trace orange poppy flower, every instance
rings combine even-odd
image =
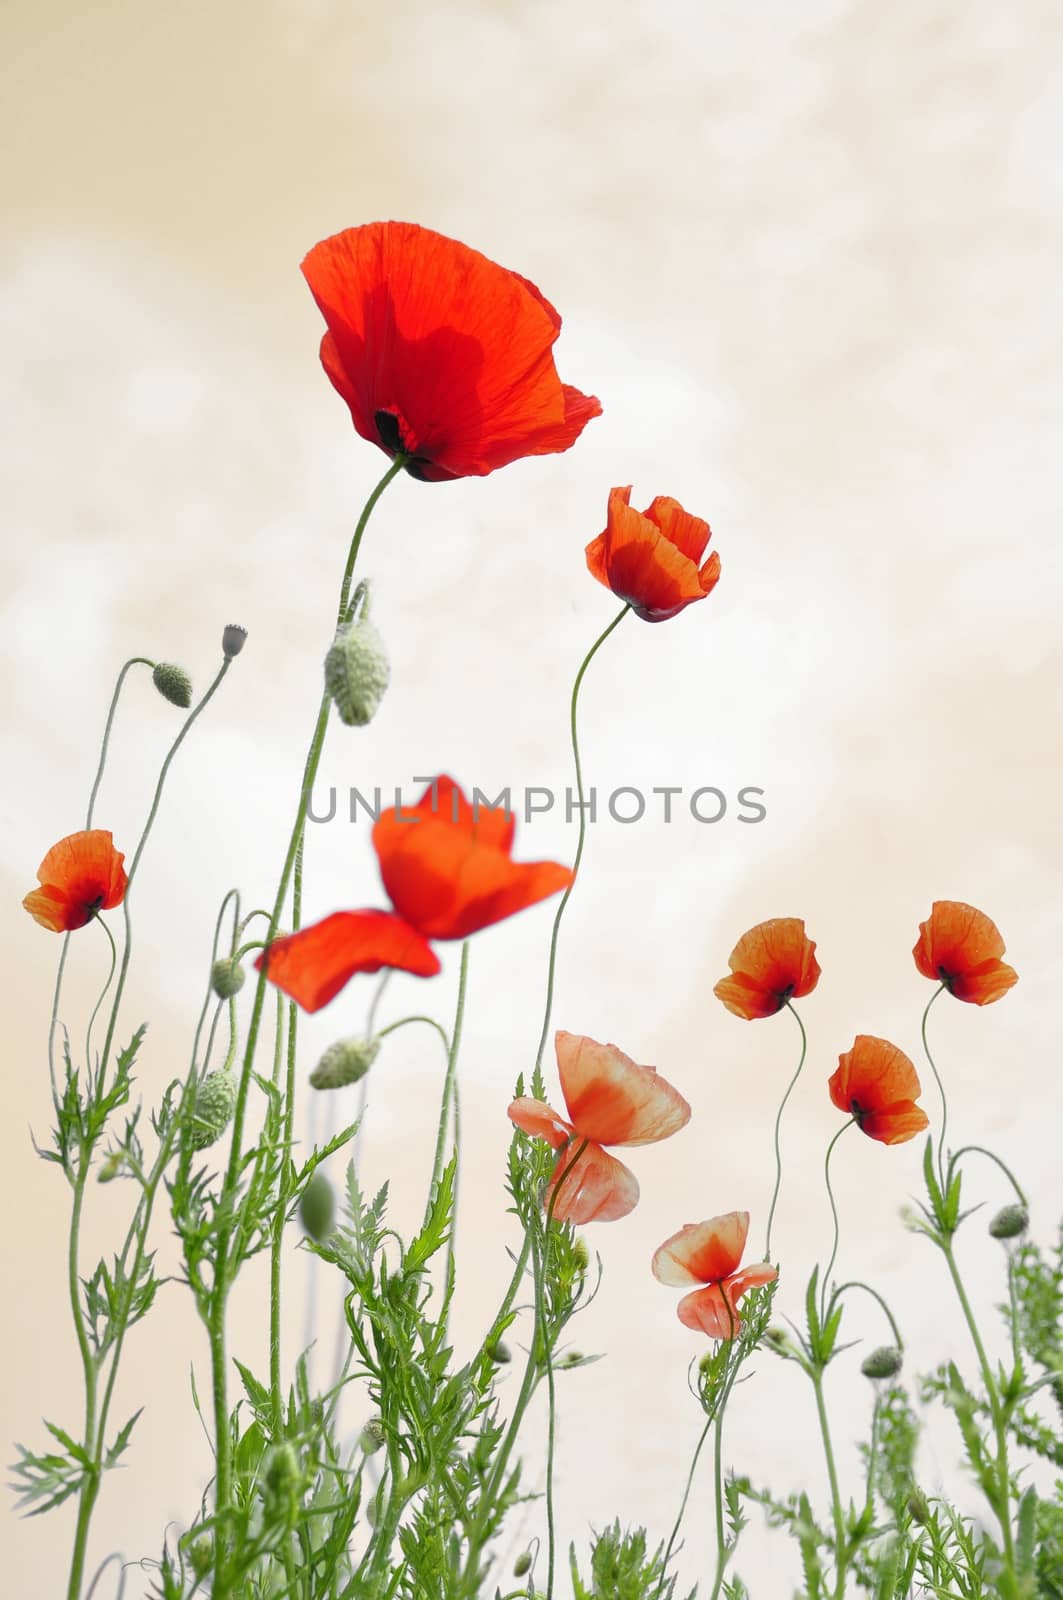
[[[765,1261],[739,1270],[749,1228],[749,1212],[730,1212],[696,1224],[687,1224],[664,1242],[653,1255],[652,1272],[660,1283],[671,1286],[703,1285],[680,1300],[676,1313],[683,1325],[717,1340],[729,1340],[742,1326],[736,1303],[747,1290],[774,1282],[778,1271]]]
[[[302,263],[302,271],[327,325],[320,356],[329,380],[348,405],[357,433],[389,454],[406,453],[406,470],[422,480],[439,481],[488,473],[522,457],[568,450],[601,407],[598,400],[560,382],[551,351],[561,329],[561,316],[532,283],[463,244],[413,224],[390,221],[350,228],[313,246]]]
[[[255,962],[268,978],[309,1012],[325,1006],[354,974],[392,967],[430,977],[441,969],[428,941],[460,939],[508,917],[561,890],[572,882],[572,871],[556,862],[514,863],[511,858],[515,819],[505,808],[473,807],[453,780],[443,775],[430,786],[415,807],[384,811],[373,828],[373,842],[394,912],[363,910],[336,913],[307,928],[278,939]]]
[[[587,566],[592,575],[630,605],[641,619],[656,623],[674,617],[689,604],[705,597],[717,583],[721,572],[719,555],[714,553],[698,568],[712,533],[708,523],[688,513],[673,499],[659,495],[642,514],[630,507],[631,486],[610,489],[606,530],[586,547]]]
[[[853,1116],[861,1130],[870,1137],[888,1145],[906,1142],[928,1127],[928,1116],[914,1101],[921,1093],[921,1084],[913,1062],[898,1048],[884,1039],[858,1034],[851,1050],[839,1056],[839,1066],[829,1080],[830,1099],[837,1107]]]
[[[803,920],[796,918],[775,918],[755,926],[740,938],[728,959],[732,975],[719,981],[714,988],[714,993],[732,1013],[747,1020],[761,1019],[777,1013],[792,998],[804,997],[814,989],[822,972],[815,958],[815,943],[807,937]]]
[[[37,875],[41,887],[25,896],[22,903],[38,923],[51,931],[65,932],[84,927],[99,911],[113,909],[122,901],[127,885],[123,854],[115,849],[111,831],[94,829],[80,831],[64,838],[49,850],[40,865]]]
[[[928,920],[920,924],[920,937],[913,951],[916,965],[921,974],[944,985],[955,998],[983,1006],[998,1000],[1019,980],[1016,971],[1000,959],[1004,955],[1005,945],[997,927],[988,916],[963,902],[935,901]]]
[[[523,1132],[546,1139],[560,1154],[547,1188],[544,1204],[549,1206],[552,1191],[568,1168],[551,1213],[557,1221],[579,1223],[620,1219],[632,1211],[639,1198],[639,1184],[630,1170],[603,1146],[633,1146],[656,1142],[674,1134],[690,1120],[690,1107],[684,1098],[651,1067],[639,1065],[613,1045],[558,1030],[555,1043],[561,1087],[568,1114],[567,1120],[540,1100],[525,1096],[513,1100],[507,1115]],[[572,1147],[585,1140],[585,1148],[572,1165]]]

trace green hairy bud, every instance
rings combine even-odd
[[[382,1422],[379,1417],[373,1417],[368,1420],[364,1426],[359,1437],[359,1444],[364,1454],[371,1455],[377,1452],[385,1443],[386,1437]]]
[[[530,1569],[532,1565],[532,1559],[531,1555],[528,1551],[524,1551],[517,1558],[514,1564],[513,1571],[514,1576],[521,1577],[525,1575]]]
[[[909,1514],[917,1524],[924,1526],[928,1524],[930,1517],[930,1508],[926,1497],[920,1489],[916,1486],[908,1496],[907,1507]]]
[[[883,1346],[872,1351],[861,1364],[861,1374],[873,1380],[889,1379],[901,1371],[904,1356],[898,1348],[891,1346]]]
[[[1017,1204],[1010,1204],[999,1210],[989,1223],[988,1230],[991,1237],[1004,1241],[1010,1240],[1020,1236],[1026,1231],[1029,1225],[1029,1213],[1025,1206]]]
[[[211,986],[216,996],[222,999],[229,999],[239,992],[245,982],[245,974],[241,965],[233,958],[220,958],[212,965],[211,976]]]
[[[302,1193],[299,1202],[299,1216],[306,1233],[317,1242],[327,1238],[332,1231],[335,1209],[333,1188],[326,1174],[319,1169],[314,1172]]]
[[[217,1141],[229,1125],[235,1108],[237,1089],[235,1080],[230,1072],[221,1068],[207,1074],[197,1086],[189,1134],[191,1146],[195,1150],[205,1149]]]
[[[310,1082],[313,1087],[320,1090],[343,1087],[359,1080],[368,1072],[379,1051],[379,1041],[353,1037],[338,1041],[326,1049],[310,1076]]]
[[[191,705],[192,685],[189,676],[182,668],[170,663],[159,663],[153,668],[152,679],[157,690],[167,701],[181,709],[186,709]]]
[[[343,723],[349,726],[364,726],[372,720],[388,686],[390,670],[385,647],[379,632],[368,619],[368,598],[360,615],[339,629],[325,659],[324,668],[325,684]]]
[[[488,1352],[489,1359],[497,1364],[507,1364],[512,1360],[510,1349],[500,1338],[491,1347]]]

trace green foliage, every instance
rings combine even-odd
[[[662,1544],[651,1555],[647,1555],[647,1537],[644,1528],[624,1532],[618,1520],[594,1538],[591,1551],[589,1587],[581,1575],[575,1547],[570,1546],[570,1567],[574,1600],[648,1600],[673,1600],[676,1582],[675,1576],[666,1578]],[[693,1600],[696,1590],[691,1591],[688,1600]]]

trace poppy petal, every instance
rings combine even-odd
[[[917,968],[922,975],[945,984],[955,998],[981,1005],[991,1003],[1002,997],[1018,980],[1016,971],[1000,959],[1005,953],[1005,943],[995,924],[986,914],[963,902],[937,901],[933,903],[930,919],[920,924],[919,938],[913,952]]]
[[[715,1340],[729,1340],[737,1334],[741,1327],[741,1317],[719,1284],[715,1284],[699,1289],[683,1297],[677,1307],[678,1318],[686,1326],[694,1331],[700,1332]]]
[[[401,447],[413,455],[415,475],[434,480],[486,473],[523,456],[568,449],[600,407],[597,400],[560,383],[551,351],[561,325],[557,312],[529,282],[459,242],[406,222],[384,222],[348,229],[310,250],[301,267],[330,332],[321,353],[327,374],[348,405],[358,433],[391,453]],[[384,429],[377,420],[382,415],[394,420]]]
[[[615,1046],[558,1030],[555,1041],[561,1086],[575,1132],[602,1145],[632,1146],[656,1142],[674,1134],[690,1120],[690,1104],[652,1067],[640,1066]]]
[[[547,1206],[561,1178],[552,1213],[554,1220],[579,1224],[595,1221],[617,1220],[631,1213],[639,1200],[639,1185],[633,1173],[621,1162],[593,1143],[589,1143],[572,1165],[575,1150],[562,1151],[549,1184],[545,1202]]]
[[[778,1270],[766,1262],[748,1265],[732,1275],[726,1282],[726,1288],[729,1299],[735,1304],[748,1291],[774,1282],[778,1276]]]
[[[711,530],[708,522],[685,511],[675,498],[657,495],[646,510],[645,516],[659,528],[663,536],[684,555],[695,564],[700,562],[711,536]]]
[[[441,963],[424,938],[413,928],[394,915],[380,910],[339,911],[304,929],[277,939],[255,960],[256,971],[265,969],[268,980],[310,1013],[322,1009],[356,973],[373,973],[387,967],[426,977],[439,973]]]
[[[929,1119],[924,1110],[910,1101],[902,1100],[879,1111],[871,1111],[860,1115],[859,1124],[862,1132],[876,1141],[891,1145],[907,1142],[929,1127]]]
[[[545,1139],[556,1149],[568,1142],[575,1130],[548,1104],[527,1096],[521,1096],[513,1100],[508,1108],[508,1115],[515,1125],[527,1134]]]
[[[832,1101],[840,1109],[853,1112],[858,1108],[860,1114],[882,1111],[900,1102],[913,1102],[921,1093],[921,1084],[914,1065],[904,1052],[888,1041],[874,1036],[858,1035],[851,1049],[839,1056],[839,1065],[828,1084]]]
[[[110,830],[90,829],[76,832],[62,839],[47,852],[38,869],[38,881],[41,887],[24,898],[23,905],[37,921],[51,931],[73,931],[85,925],[98,911],[112,909],[122,902],[127,885],[123,853],[115,849]]]
[[[738,941],[728,958],[732,976],[720,981],[713,991],[728,1009],[747,1020],[759,1019],[776,1013],[792,998],[802,998],[814,989],[822,972],[815,958],[815,943],[808,938],[802,918],[774,918],[752,927]]]
[[[650,518],[629,506],[630,488],[610,491],[608,521],[606,531],[586,548],[587,568],[644,620],[656,622],[670,619],[691,603],[710,593],[720,575],[719,557],[713,555],[700,572],[695,561],[674,545]]]
[[[760,1020],[776,1014],[783,1008],[786,1002],[778,993],[774,992],[741,972],[720,980],[714,987],[713,993],[729,1011],[745,1020]]]
[[[748,1232],[749,1212],[741,1211],[721,1215],[696,1224],[687,1224],[663,1243],[655,1253],[652,1262],[653,1275],[662,1283],[674,1286],[683,1286],[693,1283],[715,1283],[728,1278],[739,1267]]]

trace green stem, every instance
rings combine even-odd
[[[91,830],[95,806],[106,763],[110,738],[120,696],[126,676],[134,665],[141,664],[153,669],[155,664],[147,658],[133,657],[126,662],[121,669],[117,678],[105,725],[98,764],[88,803],[85,828]]]
[[[666,1547],[661,1572],[661,1579],[654,1600],[659,1600],[666,1581],[668,1563],[685,1514],[699,1458],[714,1420],[714,1415],[710,1412],[706,1418],[705,1424],[694,1451],[687,1477],[681,1504]]]
[[[457,999],[455,1017],[448,1047],[448,1054],[429,1192],[425,1214],[426,1222],[431,1210],[434,1195],[443,1171],[446,1140],[463,1024],[466,996],[469,944],[467,939],[462,946]]]
[[[535,1062],[535,1077],[539,1074],[547,1040],[552,1013],[559,932],[562,920],[579,872],[586,838],[586,826],[583,783],[577,726],[577,712],[580,689],[587,670],[598,651],[630,610],[630,605],[625,605],[596,640],[584,658],[576,675],[570,702],[570,735],[574,761],[579,809],[579,823],[577,847],[572,870],[572,879],[564,892],[555,915],[550,943],[546,997],[543,1021]]]
[[[944,1152],[947,1122],[947,1099],[944,1085],[930,1051],[927,1036],[927,1023],[931,1008],[946,988],[943,982],[934,992],[926,1006],[921,1020],[921,1035],[924,1052],[936,1082],[942,1107],[942,1116],[938,1146],[938,1175],[943,1191],[946,1189],[944,1171]]]
[[[869,1285],[860,1280],[851,1280],[834,1289],[830,1297],[828,1313],[845,1292],[854,1288],[863,1290],[875,1299],[883,1311],[890,1325],[897,1348],[903,1350],[904,1344],[898,1325],[888,1305],[881,1294]]]
[[[542,1347],[542,1358],[546,1371],[548,1394],[548,1433],[546,1487],[546,1503],[548,1534],[548,1568],[546,1600],[552,1600],[556,1552],[553,1486],[556,1429],[556,1404],[554,1370],[546,1318],[544,1289],[549,1267],[550,1231],[560,1188],[577,1165],[589,1142],[585,1137],[580,1142],[575,1154],[564,1168],[552,1189],[545,1216],[542,1257],[538,1260],[534,1242],[532,1246],[537,1328]]]
[[[734,1311],[726,1291],[722,1297],[728,1313],[729,1327],[728,1341],[731,1360],[731,1370],[726,1380],[715,1411],[714,1450],[714,1505],[717,1540],[717,1562],[713,1588],[709,1600],[718,1600],[729,1552],[725,1532],[723,1504],[722,1443],[723,1421],[727,1403],[738,1372],[739,1362],[734,1356],[733,1342],[735,1332]]]
[[[114,938],[106,922],[97,914],[93,919],[103,930],[107,938],[110,950],[110,966],[108,974],[89,1019],[86,1031],[85,1052],[85,1068],[87,1080],[91,1083],[93,1074],[91,1050],[92,1031],[98,1014],[114,977],[117,961],[117,951]]]
[[[782,1172],[780,1137],[781,1122],[786,1105],[803,1069],[807,1051],[807,1036],[801,1017],[791,1002],[787,1000],[787,1008],[794,1017],[799,1027],[801,1038],[801,1047],[798,1065],[789,1082],[778,1108],[774,1128],[774,1150],[776,1169],[775,1183],[767,1223],[765,1250],[765,1260],[770,1260],[770,1251],[772,1227],[781,1186]]]
[[[824,1163],[824,1179],[832,1214],[833,1228],[833,1236],[831,1253],[820,1285],[821,1301],[821,1323],[826,1320],[825,1309],[828,1295],[830,1274],[833,1269],[839,1245],[839,1221],[837,1207],[830,1176],[830,1160],[834,1149],[840,1138],[856,1120],[851,1117],[838,1131],[828,1145]]]
[[[843,1600],[847,1563],[845,1529],[839,1486],[823,1391],[823,1368],[817,1364],[810,1371],[816,1398],[817,1412],[829,1478],[836,1549],[836,1575],[835,1600]]]
[[[80,1146],[78,1169],[75,1177],[68,1249],[68,1289],[83,1373],[85,1396],[84,1449],[91,1459],[96,1451],[98,1365],[91,1348],[81,1302],[79,1266],[80,1229],[85,1189],[92,1153],[84,1142]],[[83,1577],[90,1521],[98,1489],[99,1472],[89,1469],[79,1495],[79,1505],[67,1592],[68,1600],[79,1600]]]
[[[950,1155],[948,1166],[947,1178],[950,1182],[954,1171],[965,1154],[980,1153],[995,1163],[1009,1180],[1020,1204],[1025,1207],[1029,1204],[1026,1195],[1009,1167],[991,1150],[976,1144],[968,1144]]]
[[[215,1504],[221,1522],[216,1539],[213,1600],[227,1600],[231,1590],[225,1576],[228,1540],[224,1533],[224,1521],[232,1499],[232,1465],[228,1423],[224,1325],[229,1290],[239,1262],[232,1259],[231,1245],[236,1227],[236,1197],[240,1179],[244,1120],[267,984],[268,956],[258,975],[233,1118],[230,1152],[221,1194],[222,1219],[216,1239],[217,1279],[212,1289],[209,1322],[212,1355],[216,1461]],[[331,707],[331,698],[327,692],[322,697],[305,764],[295,820],[269,920],[269,937],[276,935],[304,831],[313,786],[319,766]],[[355,562],[369,517],[385,488],[405,465],[405,456],[396,456],[367,499],[354,533],[343,577],[337,611],[337,627],[345,617]]]

